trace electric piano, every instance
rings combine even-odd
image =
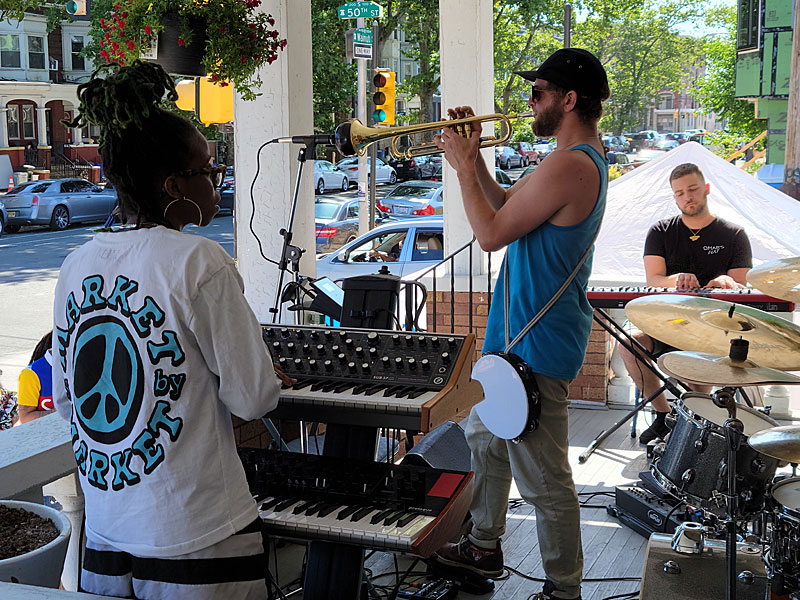
[[[746,305],[767,312],[792,312],[794,308],[794,303],[768,296],[757,290],[751,288],[737,289],[708,288],[690,289],[661,288],[649,287],[589,287],[587,291],[587,298],[593,308],[608,309],[624,308],[629,301],[639,297],[657,294],[677,294],[698,296]]]
[[[291,388],[282,388],[278,408],[266,416],[271,418],[402,429],[425,432],[467,410],[482,399],[482,387],[471,379],[471,364],[475,348],[475,334],[432,334],[425,332],[404,332],[318,326],[276,325],[262,325],[263,338],[274,360],[287,375],[297,380]]]
[[[410,552],[427,558],[449,539],[458,533],[471,501],[473,484],[472,473],[408,465],[400,465],[261,449],[239,448],[239,454],[245,469],[250,490],[257,499],[261,519],[271,534],[293,538],[330,541],[374,549]]]

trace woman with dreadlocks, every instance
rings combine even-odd
[[[220,245],[203,237],[181,233],[186,224],[207,225],[215,215],[225,166],[213,166],[207,141],[188,120],[161,107],[165,92],[171,102],[178,98],[171,78],[156,64],[137,62],[79,86],[80,114],[69,126],[96,124],[102,129],[99,147],[107,177],[116,187],[123,222],[128,226],[100,234],[65,258],[55,291],[53,345],[53,393],[56,410],[71,422],[74,450],[86,503],[87,548],[81,576],[81,589],[100,595],[143,598],[267,598],[267,565],[258,517],[235,446],[230,414],[249,420],[258,418],[276,407],[280,384],[261,336],[259,324],[243,295],[243,283],[231,259]]]

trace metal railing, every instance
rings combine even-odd
[[[77,157],[74,161],[63,154],[59,153],[53,153],[50,166],[50,174],[51,178],[65,178],[76,177],[85,179],[89,179],[89,173],[94,165],[84,159]]]

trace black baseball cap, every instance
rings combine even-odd
[[[567,90],[573,90],[582,96],[604,100],[610,96],[610,92],[606,72],[599,60],[590,52],[584,49],[576,48],[565,48],[555,52],[542,63],[538,69],[526,71],[517,71],[516,74],[530,81],[540,78]]]

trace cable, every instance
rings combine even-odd
[[[642,577],[623,576],[621,577],[591,578],[583,578],[581,582],[592,583],[628,581],[640,581]],[[509,572],[528,580],[540,583],[545,583],[545,579],[529,576],[511,567],[504,565],[504,568]]]
[[[277,266],[281,266],[279,262],[269,258],[264,253],[262,244],[255,231],[253,225],[255,213],[254,188],[256,182],[260,171],[260,156],[261,150],[270,144],[278,142],[278,137],[261,145],[257,151],[257,169],[250,186],[251,214],[249,222],[249,227],[252,234],[258,243],[259,251],[263,259]]]
[[[397,583],[392,592],[390,596],[390,600],[395,600],[403,582],[413,570],[414,567],[418,564],[420,560],[419,558],[415,558],[415,560],[410,564],[408,568],[400,579],[398,579]]]

